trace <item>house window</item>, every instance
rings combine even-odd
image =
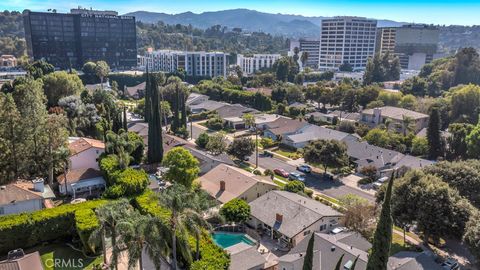
[[[305,236],[309,234],[310,234],[310,230],[306,230],[308,231],[304,231],[303,235]]]
[[[327,227],[327,225],[326,224],[322,224],[320,227],[320,231],[322,231],[326,229]]]

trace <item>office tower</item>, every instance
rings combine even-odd
[[[81,68],[85,62],[104,60],[114,69],[129,69],[136,66],[137,61],[135,17],[129,16],[118,16],[117,12],[111,11],[102,11],[82,9],[71,9],[71,13],[41,12],[33,12],[26,10],[24,14],[24,23],[28,55],[35,60],[44,59],[56,67],[63,68]]]
[[[147,51],[144,56],[139,56],[139,66],[146,68],[148,64],[149,71],[173,72],[181,70],[185,71],[187,76],[208,77],[214,77],[221,76],[226,77],[227,73],[227,58],[228,54],[221,52],[193,52],[166,50],[159,50],[155,51]]]
[[[373,56],[375,52],[376,29],[377,21],[359,17],[336,17],[329,19],[324,19],[321,24],[319,69],[324,70],[336,70],[341,64],[346,62],[350,64],[355,70],[364,69],[368,58]]]
[[[244,74],[252,74],[263,69],[267,69],[272,67],[273,65],[281,56],[280,54],[255,54],[252,56],[245,56],[241,54],[237,54],[237,64],[241,69]]]
[[[395,27],[379,28],[377,32],[377,46],[376,50],[381,53],[385,53],[388,52],[396,54],[399,58],[402,69],[416,70],[420,70],[423,65],[431,62],[437,53],[439,38],[439,30],[437,26],[415,24],[411,24],[400,27]]]
[[[308,56],[306,62],[306,66],[314,69],[318,69],[319,64],[320,44],[320,39],[302,38],[302,39],[290,41],[290,45],[289,56],[293,56],[295,47],[296,48],[298,48],[300,52],[306,52]]]

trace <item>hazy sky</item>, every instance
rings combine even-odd
[[[443,24],[480,25],[480,0],[392,0],[388,1],[374,0],[254,0],[154,0],[147,1],[129,0],[79,0],[75,1],[65,0],[0,0],[0,10],[19,10],[28,9],[36,11],[45,11],[50,8],[55,8],[59,11],[67,11],[71,8],[79,6],[97,9],[105,9],[116,10],[123,14],[128,12],[142,10],[157,12],[176,13],[191,11],[197,13],[205,11],[213,11],[238,8],[245,8],[272,13],[297,14],[307,16],[324,16],[349,15],[362,16],[379,19],[387,19],[404,22],[410,22]]]

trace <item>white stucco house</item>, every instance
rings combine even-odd
[[[81,137],[83,138],[70,138],[69,148],[70,152],[69,163],[69,169],[74,170],[82,168],[92,168],[98,170],[99,168],[98,162],[98,158],[101,154],[105,152],[105,144],[101,141],[93,139],[87,138]]]
[[[37,179],[32,181],[21,180],[7,185],[0,186],[0,215],[15,214],[40,210],[54,205],[48,200],[56,197],[48,185],[45,185],[43,179]]]

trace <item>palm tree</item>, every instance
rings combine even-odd
[[[111,262],[113,270],[118,268],[118,256],[120,253],[120,246],[118,242],[117,243],[118,230],[117,228],[124,218],[130,215],[133,210],[127,199],[122,199],[104,205],[96,209],[96,214],[99,221],[99,226],[91,235],[89,241],[92,245],[96,245],[97,243],[101,241],[103,251],[104,261],[105,264],[108,264],[106,250],[106,240],[107,232],[111,237],[111,243],[112,249]]]
[[[120,239],[123,245],[127,246],[128,255],[129,259],[128,264],[129,269],[135,268],[138,264],[141,270],[143,267],[142,252],[145,250],[154,264],[156,269],[160,269],[161,265],[162,259],[168,255],[169,249],[168,245],[169,233],[168,229],[158,218],[141,214],[137,211],[133,211],[118,226],[118,230],[120,231]]]
[[[199,255],[199,241],[202,228],[208,227],[202,216],[201,209],[205,209],[207,206],[204,193],[197,192],[193,192],[189,190],[181,184],[174,184],[174,185],[162,193],[159,197],[160,204],[171,211],[170,219],[170,223],[172,255],[172,269],[177,269],[177,248],[179,248],[183,258],[189,264],[192,260],[191,255],[186,237],[189,231],[195,234],[197,242],[197,259]]]
[[[410,117],[406,116],[402,116],[402,125],[403,135],[406,136],[408,132],[413,132],[414,128],[414,119]]]

